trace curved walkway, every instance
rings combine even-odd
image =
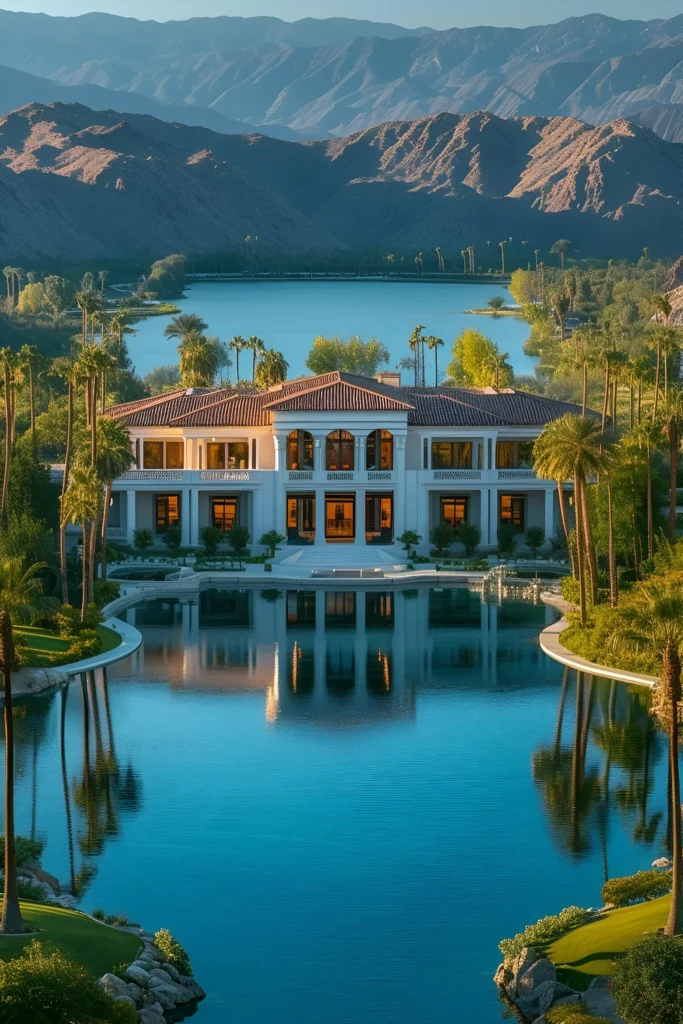
[[[53,668],[37,668],[25,669],[13,674],[12,681],[12,696],[16,698],[39,694],[66,683],[73,676],[109,665],[128,657],[139,649],[143,641],[142,635],[134,626],[115,618],[109,617],[101,624],[121,636],[121,643],[108,651],[87,659]],[[0,696],[0,707],[3,702]]]
[[[590,662],[582,657],[573,653],[563,646],[560,640],[560,635],[570,624],[563,618],[548,626],[539,634],[539,644],[544,653],[555,660],[571,668],[584,673],[652,688],[658,681],[657,677],[604,666]]]

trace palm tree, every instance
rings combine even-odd
[[[6,512],[8,495],[12,442],[12,379],[15,363],[15,354],[8,348],[2,348],[0,352],[0,370],[2,370],[4,391],[5,424],[4,468],[1,499],[0,500],[0,512],[4,516]]]
[[[559,509],[562,526],[573,576],[577,576],[573,544],[572,546],[567,514],[564,487],[564,482],[568,478],[562,475],[556,477],[552,475],[557,472],[557,466],[555,462],[555,454],[552,435],[544,431],[535,442],[533,451],[534,459],[534,469],[537,476],[544,479],[555,479],[557,487]]]
[[[98,271],[98,276],[100,283],[100,291],[102,296],[104,295],[105,285],[107,279],[109,275],[109,272],[105,270]]]
[[[84,383],[84,396],[86,423],[91,433],[91,465],[95,466],[96,456],[96,445],[97,441],[96,428],[97,410],[96,412],[97,380],[100,364],[98,352],[93,346],[87,345],[80,350],[77,365],[78,378]]]
[[[101,486],[93,467],[84,468],[76,466],[72,472],[68,488],[61,505],[61,524],[70,522],[81,525],[82,531],[82,595],[81,618],[84,619],[91,594],[89,593],[91,576],[89,563],[90,559],[89,529],[93,529],[99,513],[101,497]]]
[[[561,268],[562,273],[564,273],[565,267],[565,255],[569,253],[572,249],[572,244],[570,240],[566,239],[558,239],[551,247],[549,251],[552,254],[560,256]]]
[[[660,421],[645,420],[637,426],[633,432],[634,439],[641,449],[645,449],[647,477],[646,509],[647,523],[647,542],[648,558],[653,557],[654,549],[653,506],[652,495],[652,450],[660,447],[663,440]]]
[[[415,387],[424,386],[424,347],[425,340],[422,333],[425,329],[424,324],[418,324],[411,334],[409,341],[409,348],[413,354],[414,360],[415,382]]]
[[[670,494],[668,525],[669,542],[673,543],[675,536],[677,474],[681,435],[683,431],[683,393],[680,387],[670,389],[661,408],[661,417],[669,448]]]
[[[655,379],[652,412],[653,420],[657,415],[660,386],[662,350],[672,344],[670,337],[672,333],[668,327],[655,329],[650,336],[649,347],[655,350],[656,354]]]
[[[501,274],[504,275],[505,273],[505,263],[504,246],[508,243],[504,240],[499,243],[500,250],[501,254]]]
[[[252,364],[252,382],[255,382],[255,378],[257,359],[266,350],[263,340],[256,336],[251,336],[246,340],[245,348],[250,349],[252,352],[253,363]]]
[[[136,461],[131,446],[131,439],[127,428],[119,421],[102,416],[98,421],[97,475],[105,484],[105,488],[101,535],[101,579],[107,579],[107,563],[106,554],[108,517],[113,481],[124,473]]]
[[[240,352],[247,348],[248,344],[242,336],[234,336],[228,344],[228,348],[235,351],[236,363],[236,381],[240,381],[239,368],[239,356]]]
[[[90,290],[86,290],[76,294],[76,301],[82,313],[82,319],[81,330],[82,332],[81,343],[84,348],[88,343],[89,323],[94,314],[100,309],[100,301],[97,295]]]
[[[5,844],[3,909],[0,924],[0,932],[14,934],[24,933],[25,929],[18,898],[14,818],[14,740],[11,674],[17,663],[11,619],[28,617],[44,603],[38,601],[43,589],[37,574],[45,564],[35,564],[25,571],[20,558],[11,558],[0,563],[0,669],[3,675],[4,693],[5,761],[5,813],[4,830]]]
[[[563,344],[565,340],[565,321],[566,315],[569,310],[570,300],[565,291],[558,291],[553,293],[550,297],[552,308],[556,315],[560,329],[560,340]]]
[[[430,336],[426,339],[427,343],[427,346],[430,351],[434,351],[435,365],[435,387],[438,387],[438,353],[439,347],[443,347],[444,343],[443,339],[435,336]]]
[[[584,567],[584,552],[588,562],[593,604],[597,598],[597,562],[589,518],[585,511],[585,490],[587,478],[601,469],[601,432],[598,423],[594,420],[571,414],[566,414],[546,426],[534,446],[535,467],[538,456],[538,472],[547,478],[561,481],[574,480],[575,528],[577,567],[580,595],[580,613],[582,626],[586,621],[586,581]]]
[[[79,372],[77,366],[72,360],[60,359],[54,362],[52,366],[52,372],[64,378],[67,383],[67,423],[64,468],[62,483],[61,502],[63,503],[69,481],[71,458],[74,406],[73,400],[75,383]],[[67,571],[66,522],[60,523],[60,567],[62,598],[62,603],[69,604]]]
[[[639,585],[632,600],[616,622],[611,639],[612,649],[648,654],[661,664],[660,684],[656,699],[656,706],[660,719],[666,723],[669,737],[670,795],[673,831],[673,878],[671,906],[665,934],[676,935],[683,931],[683,852],[681,846],[681,800],[679,766],[679,721],[681,694],[681,656],[683,649],[683,587],[680,583],[665,580],[645,582]]]
[[[256,384],[262,388],[267,388],[286,380],[289,366],[282,353],[272,349],[265,351],[261,357],[257,366],[256,373]]]
[[[202,333],[208,329],[208,324],[204,321],[202,317],[194,313],[187,314],[179,314],[172,318],[164,330],[165,337],[170,338],[176,338],[183,343],[191,334]]]
[[[26,369],[28,373],[29,383],[30,419],[30,428],[32,439],[33,452],[35,457],[37,447],[36,440],[35,413],[35,382],[34,377],[35,363],[38,353],[37,346],[24,344],[19,352],[19,362],[21,367]]]
[[[218,339],[208,337],[200,332],[192,331],[178,346],[181,381],[184,387],[209,387],[213,385],[215,376],[219,367],[224,351]]]
[[[14,271],[12,267],[6,266],[2,272],[6,280],[7,296],[7,306],[9,312],[14,307]]]

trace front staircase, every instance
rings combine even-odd
[[[277,561],[283,567],[291,567],[300,570],[331,569],[361,569],[388,568],[406,562],[405,554],[399,546],[388,548],[377,546],[363,546],[351,544],[327,544],[325,545],[282,549],[281,556]]]

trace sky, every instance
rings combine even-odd
[[[260,0],[246,4],[243,0],[194,0],[188,5],[187,0],[13,0],[0,0],[3,9],[72,16],[95,10],[144,19],[168,20],[199,16],[233,15],[238,16],[271,15],[290,21],[306,17],[340,16],[391,22],[411,27],[425,25],[438,29],[479,25],[507,25],[524,26],[558,21],[567,16],[579,16],[596,11],[623,19],[671,18],[681,13],[680,0],[653,0],[645,5],[642,0],[555,0],[519,0],[513,5],[507,0],[480,0],[475,4],[449,0],[422,0],[418,5],[412,0]]]

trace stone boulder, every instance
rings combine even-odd
[[[140,1024],[166,1024],[166,1021],[163,1012],[158,1012],[154,1009],[148,1007],[138,1011],[138,1015]]]
[[[173,981],[177,983],[180,982],[181,975],[177,969],[172,965],[167,963],[163,963],[161,969],[169,975]]]
[[[113,1001],[116,1003],[131,1005],[134,1009],[137,1009],[135,1002],[127,995],[123,994],[122,995],[116,996]]]
[[[150,978],[150,974],[140,962],[136,962],[128,967],[125,973],[126,980],[138,985],[144,989],[148,986]]]
[[[100,988],[109,996],[114,999],[120,996],[128,996],[127,991],[128,987],[125,981],[110,973],[107,973],[100,978],[97,983]]]
[[[131,1000],[139,1007],[143,1005],[143,988],[132,982],[126,985],[124,994],[128,995]]]
[[[517,1000],[517,1004],[522,1013],[530,1020],[534,1021],[559,1001],[565,1001],[570,997],[574,997],[573,1001],[578,1002],[581,998],[579,994],[567,986],[556,981],[548,980],[538,985],[530,996],[522,997]]]
[[[519,997],[525,997],[529,996],[542,984],[549,981],[553,982],[557,980],[557,973],[554,965],[547,958],[542,958],[533,963],[524,973],[517,978],[517,991]]]
[[[518,982],[524,975],[537,961],[541,959],[541,955],[533,947],[525,947],[512,961],[506,974],[507,982],[505,987],[508,995],[514,1002],[518,997]]]
[[[169,985],[159,984],[150,989],[150,996],[154,1001],[159,1003],[164,1011],[169,1010],[173,1010],[177,1006],[176,991],[171,987],[173,983],[169,982]]]
[[[201,1000],[205,998],[206,994],[205,992],[193,977],[187,976],[181,976],[180,984],[185,990],[191,994],[191,999],[196,1000]]]

